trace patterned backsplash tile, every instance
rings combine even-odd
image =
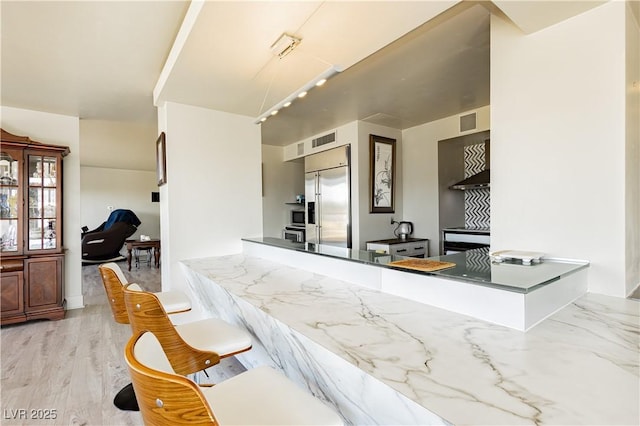
[[[490,228],[490,188],[481,188],[479,189],[470,189],[465,191],[465,226],[473,228]],[[483,142],[478,144],[470,145],[464,147],[464,170],[466,178],[482,171],[485,169],[485,146]]]

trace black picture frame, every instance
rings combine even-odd
[[[166,184],[167,180],[166,169],[166,137],[163,131],[159,136],[156,142],[156,153],[157,175],[157,181],[159,186]]]
[[[370,193],[370,213],[394,213],[395,193],[395,170],[396,140],[371,134],[369,146],[370,156],[370,177],[369,181]]]

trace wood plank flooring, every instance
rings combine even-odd
[[[115,323],[113,319],[96,265],[83,266],[83,289],[85,308],[68,311],[64,319],[57,321],[44,320],[1,327],[0,333],[0,353],[1,375],[0,398],[0,425],[142,425],[142,419],[139,412],[123,411],[113,406],[113,397],[124,386],[130,382],[128,371],[123,356],[123,349],[131,334],[130,326]],[[148,291],[160,291],[160,273],[158,269],[142,264],[130,272],[126,270],[126,262],[120,262],[120,266],[130,282],[137,282]],[[242,365],[232,357],[207,370],[211,378],[203,381],[219,381],[243,371]]]

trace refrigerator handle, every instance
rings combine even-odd
[[[316,194],[315,198],[316,204],[316,212],[318,219],[316,222],[316,238],[318,245],[322,240],[321,230],[322,216],[321,198],[320,187],[320,173],[316,171],[316,178],[315,182],[316,188]]]

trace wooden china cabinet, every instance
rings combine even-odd
[[[45,144],[33,141],[26,137],[17,136],[1,130],[0,153],[0,267],[1,325],[27,321],[33,319],[64,319],[64,250],[62,244],[62,169],[63,157],[69,153],[69,147]]]

